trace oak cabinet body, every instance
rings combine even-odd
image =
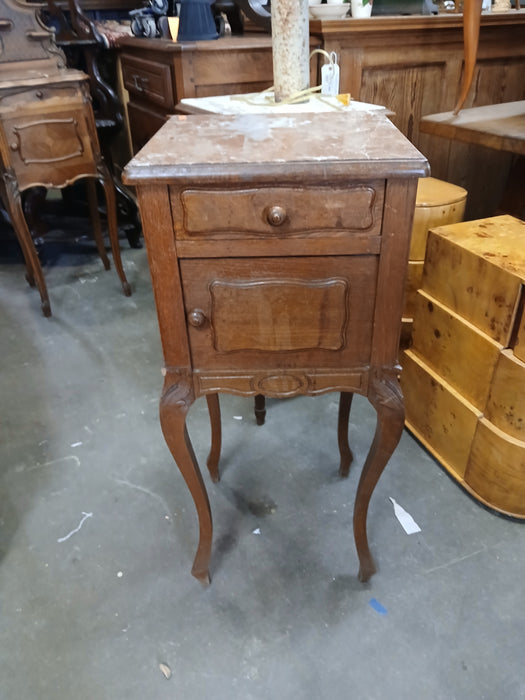
[[[192,573],[207,582],[211,542],[211,516],[206,491],[184,427],[186,414],[196,397],[206,395],[209,399],[222,391],[248,396],[261,394],[279,398],[328,392],[359,393],[367,396],[378,412],[377,432],[364,468],[356,497],[354,529],[362,579],[367,580],[375,570],[366,539],[366,514],[371,493],[402,432],[404,415],[397,360],[405,274],[418,177],[427,174],[427,162],[382,114],[318,114],[173,117],[126,168],[127,181],[137,187],[156,300],[166,369],[161,405],[161,421],[165,438],[193,496],[199,516],[200,541]]]

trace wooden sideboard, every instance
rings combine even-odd
[[[475,145],[445,142],[440,138],[420,132],[419,123],[422,116],[453,109],[458,96],[463,66],[463,37],[462,14],[433,16],[394,16],[310,22],[311,46],[319,45],[338,54],[340,66],[340,91],[350,93],[354,99],[385,106],[394,113],[393,122],[429,160],[434,177],[462,186],[469,192],[465,217],[471,219],[494,215],[501,198],[511,163],[510,154],[492,152]],[[158,39],[125,38],[120,44],[125,86],[131,95],[128,110],[131,134],[135,150],[143,145],[174,111],[175,104],[184,98],[257,91],[272,84],[271,40],[269,35],[248,34],[243,37],[180,44]],[[464,107],[477,106],[525,99],[525,10],[482,15],[478,59],[472,89]],[[316,85],[318,66],[311,60],[311,83]],[[317,64],[326,60],[319,55]]]
[[[413,345],[402,357],[407,427],[466,490],[485,505],[511,516],[525,520],[525,391],[525,314],[523,300],[525,277],[525,222],[507,215],[435,228],[429,234],[422,287],[417,294],[415,303]]]
[[[134,151],[140,149],[164,123],[169,115],[174,113],[176,104],[183,98],[202,97],[213,95],[246,93],[260,91],[272,86],[273,72],[271,37],[266,34],[248,34],[243,37],[225,37],[212,41],[185,42],[177,43],[168,40],[127,37],[119,41],[123,84],[129,94],[127,108],[131,138]],[[312,85],[317,80],[317,61],[312,61]],[[318,44],[313,38],[312,47]]]
[[[453,110],[458,97],[463,66],[463,41],[462,14],[432,16],[375,17],[365,20],[311,21],[310,34],[318,36],[327,51],[336,51],[340,60],[340,90],[361,101],[384,105],[395,113],[393,120],[396,125],[429,160],[433,176],[464,187],[469,192],[465,218],[472,219],[494,214],[504,188],[511,161],[510,154],[492,152],[475,145],[447,142],[437,137],[419,132],[420,118],[428,114]],[[464,107],[477,106],[525,99],[525,10],[482,15],[477,65],[472,88]]]

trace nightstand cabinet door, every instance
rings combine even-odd
[[[190,347],[194,369],[263,368],[353,368],[367,366],[370,356],[377,270],[377,256],[362,256],[267,258],[193,259],[180,260],[180,266]]]

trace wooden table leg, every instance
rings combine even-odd
[[[21,201],[21,196],[15,176],[5,171],[2,191],[15,233],[20,244],[26,265],[26,278],[30,286],[36,286],[40,294],[42,311],[45,317],[51,317],[51,308],[45,280],[39,258],[30,232],[26,222]]]
[[[94,238],[99,256],[103,263],[105,270],[110,270],[110,262],[107,256],[102,235],[102,231],[98,209],[98,204],[96,188],[96,181],[91,178],[87,178],[86,182],[88,202],[89,211],[93,232]]]
[[[186,415],[194,400],[191,380],[186,376],[170,374],[166,376],[165,382],[160,402],[160,420],[164,438],[193,498],[197,512],[199,524],[199,542],[192,568],[192,575],[204,584],[210,584],[209,567],[213,531],[211,512],[208,496],[186,427]]]
[[[404,405],[402,392],[397,376],[386,372],[383,376],[379,375],[371,379],[368,397],[377,412],[377,421],[375,435],[362,472],[357,491],[353,517],[354,536],[360,564],[358,577],[360,581],[367,582],[376,570],[369,548],[366,527],[367,512],[371,496],[382,472],[400,439],[404,424]]]
[[[207,394],[206,397],[210,419],[211,433],[211,442],[210,451],[207,460],[207,465],[212,481],[216,483],[220,480],[220,474],[218,466],[220,457],[221,445],[222,439],[220,406],[218,394]]]
[[[254,410],[257,425],[260,426],[264,425],[265,421],[266,412],[265,405],[265,396],[261,394],[255,395]]]
[[[132,292],[124,271],[121,258],[118,231],[116,200],[115,189],[109,172],[104,164],[101,163],[97,166],[102,177],[106,200],[107,208],[107,217],[109,236],[114,264],[122,286],[123,291],[125,296],[130,296]]]
[[[353,460],[353,454],[349,445],[348,438],[348,433],[349,419],[353,395],[351,392],[341,392],[339,402],[338,425],[338,442],[340,454],[340,464],[339,473],[341,477],[348,477],[350,467]]]

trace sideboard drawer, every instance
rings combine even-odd
[[[170,66],[140,58],[124,56],[122,60],[122,73],[124,85],[128,92],[164,107],[168,110],[173,110],[173,95]]]
[[[164,111],[157,112],[149,105],[144,106],[140,104],[129,102],[127,106],[128,116],[134,151],[139,151],[161,127],[165,123],[167,116]]]
[[[356,182],[343,186],[262,187],[230,190],[226,189],[186,189],[172,192],[172,206],[177,239],[224,239],[264,237],[288,237],[319,234],[342,235],[352,232],[376,235],[380,234],[384,194],[384,180],[363,184]]]
[[[180,260],[180,266],[192,361],[194,369],[227,369],[233,365],[238,368],[357,367],[369,363],[378,265],[376,256],[339,256],[335,257],[272,258]]]

